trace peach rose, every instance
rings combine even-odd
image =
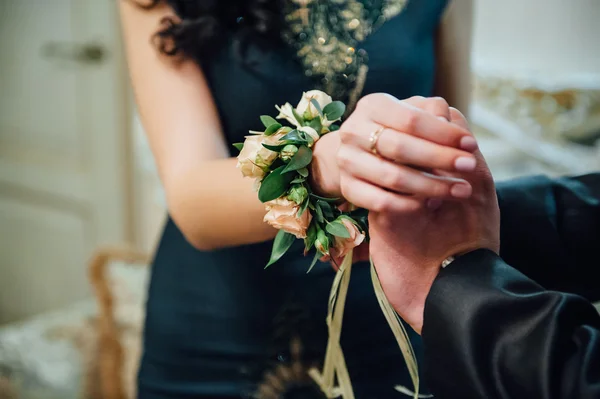
[[[365,236],[358,228],[355,224],[344,218],[341,218],[340,221],[344,226],[350,234],[350,238],[344,238],[335,236],[333,246],[331,249],[331,255],[337,257],[343,258],[350,250],[358,246],[365,240]]]
[[[242,149],[238,157],[237,167],[245,177],[260,178],[264,177],[265,173],[264,169],[271,165],[278,156],[278,153],[265,148],[262,144],[275,145],[279,145],[279,139],[286,133],[283,131],[279,131],[270,136],[258,135],[247,136]]]
[[[307,229],[311,221],[312,217],[308,209],[304,211],[301,217],[297,216],[299,210],[299,206],[296,203],[285,198],[280,198],[266,203],[266,207],[267,213],[263,220],[277,229],[281,229],[289,233],[293,234],[298,238],[305,238]]]

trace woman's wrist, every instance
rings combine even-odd
[[[310,183],[316,194],[323,196],[337,198],[341,198],[340,179],[340,172],[336,160],[337,153],[340,145],[340,136],[337,131],[326,134],[317,142],[313,148],[313,160],[311,164]]]

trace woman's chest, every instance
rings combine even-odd
[[[313,70],[297,57],[296,50],[287,45],[277,45],[265,50],[251,44],[244,48],[244,62],[237,54],[239,48],[231,42],[210,62],[205,64],[204,69],[218,109],[227,140],[231,143],[241,141],[250,129],[260,129],[259,115],[272,115],[276,113],[274,106],[289,102],[295,105],[303,91],[324,87],[321,77],[313,75]],[[391,19],[357,45],[356,51],[362,51],[368,55],[364,85],[360,91],[362,95],[377,92],[386,92],[398,98],[405,98],[415,95],[430,95],[433,90],[435,70],[435,39],[437,27],[447,0],[429,0],[425,2],[412,0],[401,14]],[[348,84],[348,92],[354,88],[356,84]]]

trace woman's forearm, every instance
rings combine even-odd
[[[229,158],[203,162],[183,173],[165,180],[165,186],[169,211],[173,219],[189,242],[195,247],[201,250],[212,250],[220,248],[262,242],[273,238],[277,231],[262,220],[265,214],[265,206],[258,199],[257,194],[253,189],[253,179],[244,178],[236,167],[237,158]]]
[[[276,230],[263,221],[265,206],[258,199],[258,195],[253,188],[254,179],[244,178],[236,166],[237,158],[229,158],[206,161],[185,168],[185,172],[168,175],[163,175],[169,209],[171,216],[189,242],[195,247],[202,250],[208,250],[261,242],[271,239],[276,235]],[[311,166],[311,185],[316,193],[330,197],[340,197],[339,172],[335,157],[340,144],[338,133],[330,133],[317,142],[314,148],[313,162]]]

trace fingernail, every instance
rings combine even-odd
[[[439,208],[442,204],[444,202],[440,199],[436,198],[431,198],[427,200],[426,204],[427,208],[431,210],[435,210]]]
[[[469,184],[460,183],[452,186],[450,192],[453,197],[460,198],[468,198],[471,196],[472,192],[472,188]]]
[[[438,116],[436,117],[442,121],[447,122],[449,121],[447,117],[442,116]]]
[[[466,172],[471,172],[475,170],[476,166],[476,160],[475,158],[467,157],[460,157],[455,160],[455,167],[457,171]]]
[[[478,149],[478,145],[476,139],[470,136],[465,136],[461,138],[460,143],[460,148],[464,150],[472,152]]]

